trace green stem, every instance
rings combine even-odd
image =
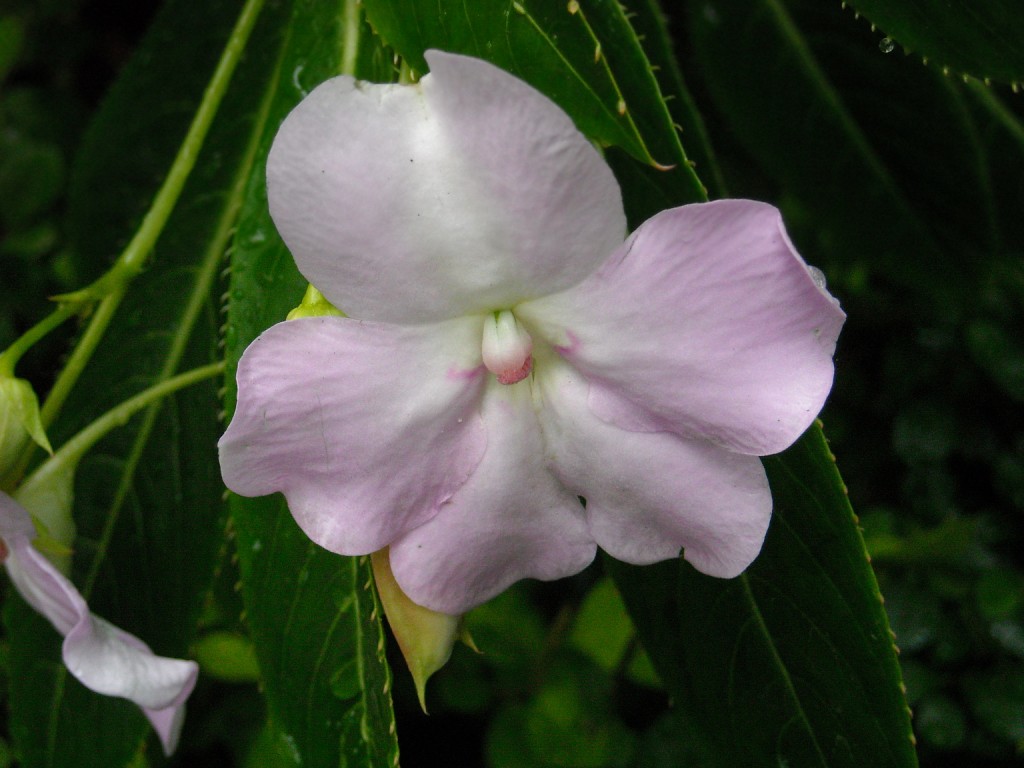
[[[192,123],[165,181],[157,195],[138,232],[119,259],[121,266],[133,277],[142,269],[145,259],[159,236],[193,168],[210,126],[216,114],[263,5],[263,0],[248,0],[243,8],[206,90]]]
[[[355,76],[357,67],[360,42],[361,9],[359,0],[346,0],[343,12],[343,31],[342,54],[340,65],[340,74]]]
[[[84,333],[76,345],[47,396],[41,410],[41,417],[44,428],[52,424],[64,403],[99,343],[117,308],[127,289],[127,285],[121,285],[102,299],[92,315]]]
[[[0,376],[13,376],[16,364],[27,350],[70,317],[76,313],[77,307],[70,304],[61,304],[46,317],[27,331],[0,354]]]
[[[99,342],[127,287],[122,285],[117,291],[104,298],[95,311],[89,324],[54,383],[40,411],[40,418],[44,430],[52,423]],[[17,482],[29,465],[37,446],[34,442],[30,442],[23,451],[18,461],[5,477],[5,482]],[[82,303],[64,304],[78,310]]]
[[[176,391],[223,373],[225,363],[219,362],[191,370],[158,383],[123,402],[98,418],[70,439],[51,457],[44,462],[21,484],[21,488],[45,482],[54,475],[69,467],[74,467],[86,452],[98,441],[114,429],[124,425],[139,411]]]
[[[74,305],[99,300],[100,304],[70,359],[60,374],[42,409],[43,425],[52,423],[102,337],[127,289],[127,285],[142,269],[178,200],[193,167],[265,0],[247,0],[232,32],[184,140],[163,183],[137,232],[110,270],[86,288],[57,298]]]

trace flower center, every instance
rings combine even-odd
[[[502,310],[487,318],[484,325],[482,343],[482,353],[483,361],[488,370],[495,374],[501,384],[514,384],[527,377],[532,369],[532,338],[518,323],[513,313],[509,310]]]

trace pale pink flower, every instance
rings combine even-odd
[[[6,494],[0,493],[0,555],[13,584],[28,604],[45,617],[64,638],[62,649],[63,660],[69,672],[85,686],[98,693],[127,699],[139,706],[158,734],[166,755],[174,751],[184,719],[185,702],[195,686],[198,670],[196,662],[156,656],[144,642],[90,612],[83,597],[60,571],[33,546],[37,531],[28,512]]]
[[[574,574],[591,562],[598,545],[616,558],[640,565],[682,555],[704,573],[729,578],[745,570],[761,548],[773,505],[760,457],[788,448],[813,421],[832,386],[834,346],[845,315],[792,247],[776,208],[754,201],[728,200],[663,211],[628,236],[618,184],[599,153],[559,107],[526,84],[484,61],[433,51],[426,55],[432,72],[415,85],[373,85],[340,76],[317,87],[284,121],[267,162],[271,215],[304,276],[349,317],[310,317],[274,325],[251,344],[238,364],[238,410],[219,447],[227,487],[246,496],[283,492],[296,521],[314,541],[334,552],[355,556],[388,547],[396,581],[415,602],[444,613],[460,614],[525,577],[553,579]]]

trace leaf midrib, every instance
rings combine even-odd
[[[924,239],[934,253],[940,250],[932,238],[931,233],[908,203],[906,197],[847,109],[842,99],[825,74],[799,29],[779,0],[761,0],[779,31],[788,42],[802,69],[809,78],[819,96],[832,111],[852,145],[894,205],[899,207],[902,217],[912,222],[918,236]]]
[[[745,574],[739,577],[743,593],[750,610],[751,616],[755,623],[771,656],[774,665],[784,684],[784,689],[787,693],[795,710],[795,714],[804,726],[805,731],[808,735],[823,768],[828,768],[828,762],[797,692],[787,667],[783,661],[751,588],[749,576]]]

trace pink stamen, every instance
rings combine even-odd
[[[519,370],[507,370],[496,373],[496,376],[499,383],[508,385],[517,383],[527,377],[531,373],[533,362],[532,355],[529,355]]]

